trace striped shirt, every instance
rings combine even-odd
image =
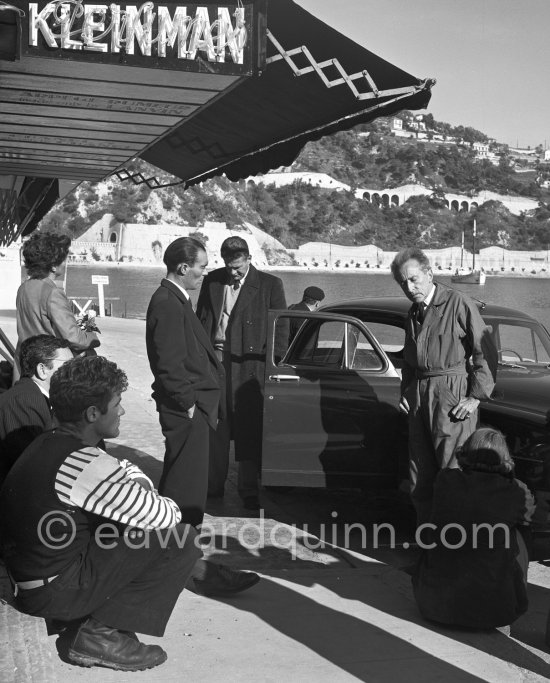
[[[55,484],[55,491],[59,499],[63,503],[120,523],[145,530],[163,529],[173,527],[181,521],[181,513],[176,503],[170,498],[161,496],[154,488],[153,482],[135,465],[126,460],[119,461],[98,447],[84,447],[69,454],[63,461],[57,473]]]

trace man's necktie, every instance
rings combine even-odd
[[[413,318],[415,338],[417,338],[420,332],[422,325],[424,316],[423,309],[423,304],[418,304]]]

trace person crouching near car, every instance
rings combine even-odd
[[[457,451],[458,468],[443,469],[436,476],[431,522],[418,529],[418,537],[423,553],[413,576],[414,594],[421,613],[427,619],[449,625],[476,628],[490,628],[509,625],[528,609],[527,588],[528,553],[523,539],[535,508],[533,496],[524,483],[513,477],[514,467],[503,433],[486,426],[475,431]]]
[[[148,669],[164,662],[168,656],[160,646],[140,643],[135,632],[161,637],[176,601],[201,553],[195,544],[196,532],[192,526],[180,524],[181,514],[178,506],[172,499],[158,495],[150,479],[136,466],[125,460],[119,461],[97,446],[100,441],[118,436],[120,419],[124,414],[120,396],[127,387],[127,375],[114,363],[99,356],[70,359],[53,374],[50,385],[50,400],[60,427],[36,437],[12,467],[0,491],[0,514],[3,555],[14,589],[16,605],[24,613],[64,622],[81,621],[68,653],[69,660],[84,666],[96,665],[127,671]]]

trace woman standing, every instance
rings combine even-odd
[[[18,361],[19,347],[23,341],[29,337],[40,334],[48,334],[67,341],[74,355],[99,347],[100,342],[95,332],[87,331],[80,328],[71,309],[70,304],[62,289],[56,287],[55,280],[64,278],[67,258],[71,242],[69,236],[46,232],[35,232],[23,246],[24,264],[29,277],[19,288],[16,301],[18,343],[17,343],[14,375],[19,376]]]

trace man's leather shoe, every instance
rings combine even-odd
[[[137,671],[151,668],[161,664],[167,659],[167,654],[162,648],[156,645],[147,645],[140,643],[135,634],[117,630],[103,624],[91,617],[81,625],[71,646],[68,655],[70,660],[83,666],[102,666],[118,670],[129,671]]]
[[[243,507],[248,510],[255,511],[260,510],[260,505],[259,500],[257,496],[247,496],[243,498]]]
[[[255,585],[260,580],[260,576],[253,572],[234,570],[226,566],[208,562],[204,562],[207,567],[205,578],[201,579],[193,577],[189,583],[194,584],[195,592],[206,597],[227,596],[241,592]],[[193,585],[189,585],[189,589],[193,589]]]

